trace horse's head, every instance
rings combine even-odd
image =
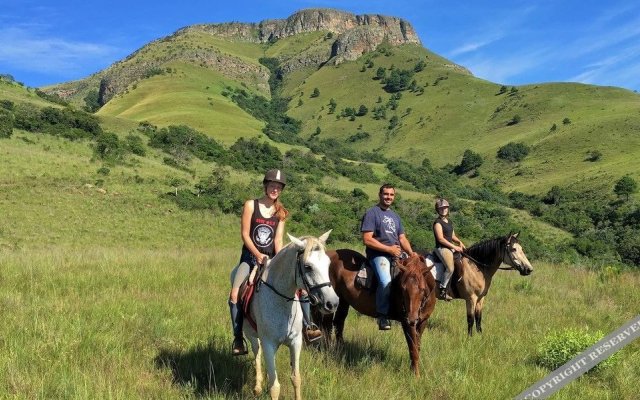
[[[400,272],[399,283],[402,300],[402,306],[405,318],[409,326],[415,326],[422,320],[428,319],[427,311],[427,306],[431,297],[435,298],[435,293],[434,289],[435,285],[430,269],[426,264],[426,259],[421,255],[415,254],[403,260],[399,260],[396,266]]]
[[[521,275],[525,276],[530,274],[533,272],[533,268],[524,252],[522,247],[517,238],[518,238],[519,233],[509,235],[506,241],[506,250],[503,258],[503,262],[508,265],[519,271]]]
[[[336,311],[339,302],[338,297],[331,285],[328,272],[330,263],[330,260],[325,251],[325,243],[331,231],[329,231],[318,238],[307,236],[308,237],[297,238],[288,234],[292,244],[296,249],[298,253],[296,267],[296,274],[301,280],[304,288],[308,293],[311,305],[316,306],[323,313],[332,313]]]

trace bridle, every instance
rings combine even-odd
[[[409,326],[413,326],[417,325],[418,321],[423,309],[427,303],[430,293],[428,290],[428,286],[427,285],[425,292],[424,290],[420,305],[418,309],[418,319],[417,319],[413,321],[409,321],[406,306],[404,299],[403,298],[402,305],[402,312],[405,317],[406,321]],[[408,257],[403,257],[406,258]]]
[[[508,268],[502,267],[498,267],[498,269],[503,270],[515,270],[520,271],[521,263],[513,258],[512,254],[514,251],[513,243],[508,242],[505,247],[506,254],[511,262]],[[461,255],[473,261],[477,265],[482,266],[483,268],[487,268],[490,266],[486,264],[481,262],[480,262],[471,256],[466,252],[462,252]]]
[[[306,270],[309,265],[305,263],[304,257],[304,251],[298,251],[296,257],[296,269],[294,270],[296,286],[298,277],[300,276],[305,289],[307,292],[309,298],[308,302],[313,306],[319,305],[320,299],[312,292],[332,284],[329,281],[315,285],[311,285],[308,279]],[[308,300],[301,300],[294,297],[287,296],[278,291],[276,288],[260,277],[260,282],[269,288],[279,296],[287,300],[288,302],[293,301],[305,302]]]

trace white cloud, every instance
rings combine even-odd
[[[36,72],[51,73],[55,71],[61,75],[72,72],[77,72],[83,70],[86,64],[93,64],[110,59],[117,51],[114,47],[102,44],[69,40],[57,37],[50,37],[36,29],[31,29],[24,26],[16,26],[12,27],[0,28],[0,64]]]

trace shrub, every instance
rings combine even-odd
[[[572,359],[581,352],[594,344],[604,337],[603,333],[599,331],[591,333],[587,331],[573,328],[569,328],[560,332],[553,332],[546,336],[542,343],[538,347],[538,353],[536,363],[543,367],[553,370],[561,366]],[[596,365],[591,371],[597,371],[612,366],[615,362],[618,356],[614,355]]]
[[[480,154],[476,153],[471,150],[465,150],[461,163],[454,169],[455,174],[461,175],[468,172],[478,168],[483,164],[483,160]]]
[[[117,161],[121,159],[124,155],[125,151],[123,143],[119,140],[117,134],[110,132],[103,132],[96,140],[96,144],[94,150],[97,157],[104,160],[113,161]]]
[[[529,147],[523,143],[519,142],[518,143],[510,142],[499,149],[497,153],[498,158],[513,162],[521,161],[528,155],[529,151]]]
[[[10,138],[13,133],[14,121],[14,117],[12,113],[4,109],[0,109],[0,138]]]
[[[600,151],[596,150],[592,150],[588,152],[585,161],[595,162],[600,160],[602,156],[602,154]]]
[[[127,149],[132,153],[141,156],[145,156],[146,152],[141,138],[136,135],[130,134],[125,137],[126,145]]]

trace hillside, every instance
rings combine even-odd
[[[549,223],[599,246],[581,246],[580,254],[592,256],[613,251],[627,254],[626,261],[638,259],[635,241],[628,250],[619,248],[629,235],[627,219],[635,220],[634,202],[623,204],[612,190],[622,176],[639,180],[640,96],[624,89],[567,83],[554,83],[508,87],[476,78],[467,69],[425,49],[408,21],[377,15],[358,16],[332,9],[306,9],[282,20],[267,20],[256,23],[203,24],[186,27],[148,44],[126,58],[85,79],[42,89],[50,95],[57,95],[77,107],[94,106],[104,128],[122,139],[133,134],[145,142],[137,127],[141,123],[159,130],[181,124],[197,130],[223,146],[247,146],[246,152],[221,161],[210,157],[202,161],[178,148],[163,150],[172,156],[155,155],[191,174],[185,181],[193,186],[202,177],[197,172],[213,162],[255,174],[259,168],[251,159],[261,152],[250,140],[276,146],[263,161],[289,162],[289,171],[308,175],[305,179],[328,186],[339,177],[349,178],[339,188],[349,190],[388,180],[398,182],[404,190],[420,192],[427,203],[437,194],[468,202],[459,211],[470,218],[467,228],[474,238],[482,237],[481,224],[473,214],[478,200],[501,207],[520,208],[539,222]],[[523,145],[529,153],[518,161],[506,161],[495,156],[504,145]],[[464,154],[469,151],[483,162],[467,171],[455,172]],[[423,225],[430,211],[428,206],[414,222]],[[630,200],[638,199],[637,193],[631,193]],[[312,147],[314,155],[304,155]]]

